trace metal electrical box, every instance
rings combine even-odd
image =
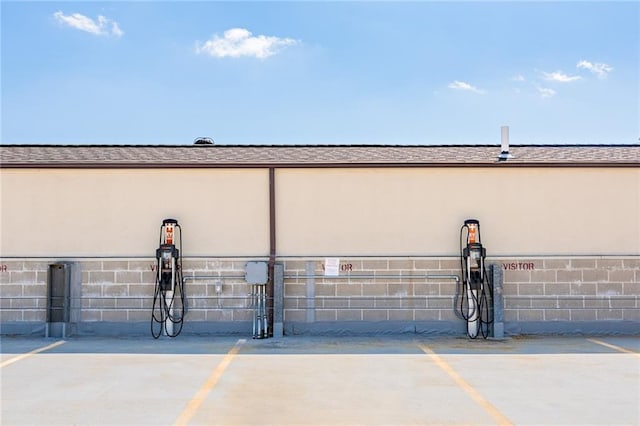
[[[46,331],[47,337],[51,336],[58,337],[66,337],[66,325],[70,323],[71,303],[71,264],[64,263],[49,264],[48,275],[47,298],[47,324]]]
[[[251,261],[246,263],[245,268],[245,279],[248,284],[255,285],[265,285],[268,281],[268,263],[260,261]]]

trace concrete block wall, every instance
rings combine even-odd
[[[324,258],[278,258],[284,265],[284,323],[289,324],[322,324],[331,329],[331,324],[398,323],[459,323],[453,311],[456,281],[448,278],[425,279],[424,275],[460,275],[459,259],[454,257],[362,257],[340,258],[339,277],[324,276]],[[640,330],[640,256],[630,257],[602,257],[492,258],[487,260],[503,270],[504,314],[507,332],[562,331],[571,328],[589,330],[588,324],[599,324],[604,332]],[[142,324],[145,331],[149,326],[155,282],[155,258],[121,259],[71,259],[79,270],[80,305],[79,321],[86,325],[106,323]],[[244,280],[244,268],[247,260],[267,260],[252,258],[184,258],[183,269],[188,299],[187,329],[216,330],[235,324],[248,331],[252,314],[250,296],[251,288]],[[62,259],[0,259],[0,332],[9,334],[13,330],[38,330],[46,319],[47,266]],[[545,328],[549,324],[559,327]]]

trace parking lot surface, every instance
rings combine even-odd
[[[470,340],[466,338],[408,336],[340,337],[295,336],[260,340],[236,337],[180,336],[174,339],[84,337],[61,339],[2,337],[0,363],[1,425],[252,425],[396,425],[425,424],[640,425],[640,337],[520,337],[501,340]]]

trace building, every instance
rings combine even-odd
[[[68,262],[72,270],[72,319],[79,333],[124,333],[148,331],[155,283],[155,251],[163,218],[177,218],[183,230],[183,270],[188,307],[184,331],[250,332],[249,286],[244,279],[245,262],[256,260],[283,265],[284,293],[276,296],[276,313],[286,334],[313,332],[397,332],[464,333],[465,325],[453,312],[456,288],[455,275],[460,276],[460,228],[466,218],[479,219],[488,261],[501,281],[506,333],[640,333],[640,145],[571,146],[567,145],[512,146],[506,159],[499,146],[86,146],[4,145],[0,147],[1,210],[0,265],[1,333],[40,333],[47,318],[47,283],[50,265]],[[326,260],[338,262],[339,277],[325,276]]]

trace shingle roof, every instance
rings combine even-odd
[[[70,168],[171,167],[302,167],[395,166],[617,166],[640,167],[640,145],[511,145],[510,152],[514,157],[504,161],[498,161],[500,145],[405,146],[359,145],[185,145],[176,146],[152,145],[0,145],[0,168],[52,167]]]

